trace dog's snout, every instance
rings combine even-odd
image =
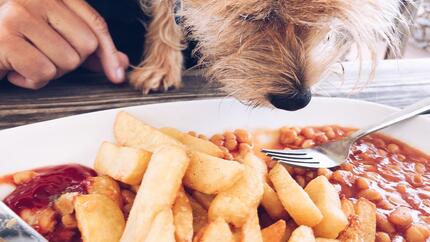
[[[269,94],[269,100],[272,104],[274,106],[277,108],[290,111],[295,111],[303,108],[307,106],[309,103],[311,99],[311,91],[308,89],[304,89],[291,95],[276,93],[278,94]]]

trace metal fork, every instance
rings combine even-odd
[[[340,141],[330,142],[317,147],[297,150],[282,150],[262,149],[262,152],[273,159],[285,164],[301,167],[312,168],[330,168],[338,166],[345,162],[349,155],[351,146],[359,139],[367,135],[415,116],[430,110],[430,97],[406,107],[402,110],[391,115],[380,122],[366,127],[355,132],[350,136]]]

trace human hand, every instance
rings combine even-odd
[[[119,83],[125,80],[125,70],[129,64],[127,56],[117,50],[109,33],[107,25],[103,18],[88,4],[83,0],[0,0],[0,79],[7,75],[8,80],[15,85],[26,88],[37,89],[47,84],[50,80],[55,79],[75,69],[83,63],[91,69],[101,69],[112,82]]]

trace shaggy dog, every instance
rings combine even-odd
[[[183,0],[177,2],[173,0],[141,0],[142,9],[152,17],[146,33],[144,60],[130,75],[130,81],[132,85],[146,93],[152,90],[163,91],[171,87],[179,87],[181,83],[181,75],[183,60],[181,51],[184,47],[184,36],[197,42],[196,54],[199,59],[199,64],[204,67],[208,78],[221,83],[226,92],[244,102],[254,106],[271,104],[276,107],[288,110],[296,110],[305,106],[311,100],[309,88],[326,74],[332,64],[337,62],[355,45],[359,54],[369,50],[374,62],[376,58],[376,43],[381,40],[386,41],[393,50],[397,46],[400,34],[396,31],[395,24],[403,21],[399,11],[401,3],[397,0]],[[181,24],[177,24],[177,16],[180,16]]]

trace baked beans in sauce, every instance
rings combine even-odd
[[[429,165],[430,157],[419,151],[397,140],[378,134],[374,134],[359,140],[353,147],[346,163],[336,169],[308,169],[288,167],[288,170],[299,184],[304,187],[311,180],[320,174],[328,177],[330,182],[337,188],[341,197],[353,200],[362,197],[372,201],[377,207],[377,241],[424,241],[429,240],[430,210],[430,180]],[[342,127],[332,126],[299,128],[293,127],[284,127],[278,130],[257,130],[252,133],[252,142],[249,134],[244,134],[243,130],[214,135],[210,140],[216,144],[223,146],[231,156],[237,156],[242,150],[252,146],[257,153],[263,148],[292,149],[308,148],[331,141],[340,140],[355,130]],[[261,157],[265,159],[269,168],[273,167],[274,161],[260,153]]]

